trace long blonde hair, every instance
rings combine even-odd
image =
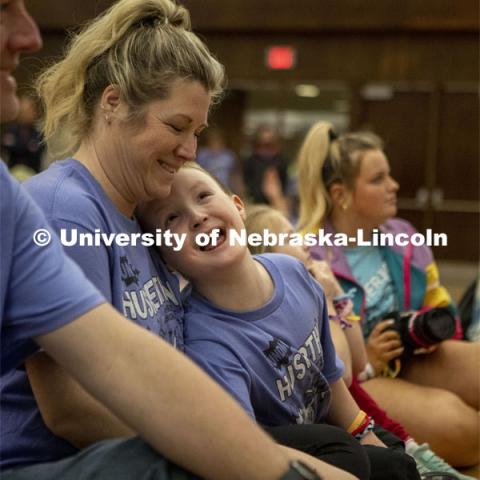
[[[63,59],[45,70],[38,79],[36,87],[45,109],[44,135],[52,156],[59,158],[73,153],[91,128],[96,105],[107,85],[114,85],[118,90],[122,99],[128,106],[131,119],[142,119],[142,108],[147,102],[168,97],[171,84],[176,79],[199,81],[211,95],[213,102],[220,97],[225,83],[224,68],[211,54],[203,43],[190,29],[190,19],[188,11],[171,0],[120,0],[98,17],[94,19],[72,38]]]
[[[361,160],[364,152],[375,149],[383,150],[383,142],[379,137],[371,132],[355,132],[336,136],[333,125],[327,122],[318,122],[312,126],[307,134],[297,157],[298,180],[300,203],[298,228],[302,233],[313,232],[319,229],[331,211],[332,202],[329,190],[330,186],[336,182],[344,183],[349,189],[353,188],[355,180],[360,170]]]

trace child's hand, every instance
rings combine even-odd
[[[388,364],[392,360],[403,354],[404,348],[401,342],[400,335],[396,331],[389,329],[393,323],[393,320],[385,320],[378,323],[371,333],[367,341],[366,348],[369,361],[372,365],[377,373],[381,372]]]
[[[322,261],[310,259],[306,266],[308,270],[311,274],[322,286],[324,290],[326,298],[329,301],[333,300],[334,297],[343,293],[343,291],[335,277],[329,265],[326,261]]]

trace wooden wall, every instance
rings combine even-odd
[[[223,105],[214,115],[226,130],[230,144],[236,149],[240,148],[242,121],[250,89],[256,85],[273,83],[279,88],[289,88],[297,82],[341,82],[349,91],[351,129],[369,125],[385,138],[394,173],[401,182],[401,213],[419,228],[433,228],[437,231],[447,231],[451,240],[448,247],[434,252],[441,258],[476,260],[479,256],[478,157],[479,5],[478,0],[380,0],[372,3],[360,0],[182,0],[190,10],[194,29],[204,38],[211,49],[225,65],[232,90]],[[24,60],[19,75],[20,82],[25,86],[34,74],[47,60],[61,51],[67,27],[74,27],[103,10],[113,2],[107,0],[27,0],[27,4],[40,25],[46,43],[42,53]],[[287,71],[272,71],[265,66],[265,48],[276,44],[289,44],[297,49],[297,68]],[[388,99],[379,99],[365,94],[366,87],[378,84],[392,92]]]

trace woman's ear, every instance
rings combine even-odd
[[[244,222],[246,219],[246,214],[245,205],[242,200],[238,195],[232,195],[231,198],[235,206],[239,212],[242,219]]]
[[[338,182],[334,182],[329,189],[329,193],[332,200],[333,206],[339,207],[343,210],[346,210],[349,204],[350,200],[350,193],[346,186],[342,183]]]
[[[101,98],[100,103],[100,107],[104,114],[112,114],[117,111],[121,104],[121,97],[118,88],[113,85],[108,85],[103,92]]]

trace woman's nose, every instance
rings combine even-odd
[[[184,162],[189,161],[194,161],[196,156],[197,144],[197,137],[194,135],[190,135],[182,141],[177,150],[177,154]]]
[[[390,177],[390,183],[389,188],[395,191],[398,191],[399,187],[399,183],[392,177]]]

